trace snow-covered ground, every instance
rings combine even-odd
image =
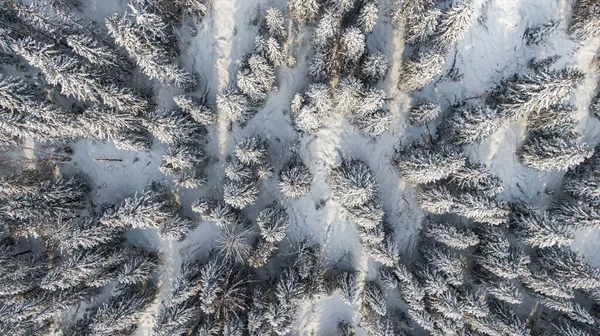
[[[300,156],[315,175],[312,192],[298,200],[288,200],[279,193],[275,179],[263,186],[260,202],[247,210],[250,219],[274,199],[281,201],[291,212],[292,222],[285,238],[292,242],[308,236],[324,245],[325,259],[335,261],[349,251],[366,278],[376,277],[374,266],[362,249],[355,226],[348,223],[342,206],[332,200],[327,178],[330,169],[346,157],[361,159],[369,164],[378,181],[387,221],[393,226],[401,249],[406,251],[419,231],[423,214],[415,200],[413,187],[402,180],[391,162],[395,147],[421,139],[427,129],[408,125],[406,118],[410,96],[397,90],[398,73],[404,48],[401,32],[394,30],[386,14],[392,0],[380,0],[380,18],[374,33],[368,37],[368,48],[386,53],[392,66],[389,76],[380,86],[391,99],[388,107],[394,116],[391,130],[376,139],[364,137],[337,112],[315,136],[299,135],[293,128],[288,111],[291,97],[307,88],[310,81],[306,78],[311,27],[298,27],[295,68],[280,67],[276,70],[278,91],[270,93],[266,103],[244,129],[221,118],[216,126],[210,126],[207,151],[216,161],[208,170],[210,183],[202,188],[188,190],[177,188],[157,170],[165,147],[156,142],[149,153],[136,153],[117,150],[112,144],[83,140],[73,146],[74,157],[64,169],[85,173],[89,178],[97,204],[117,203],[154,180],[170,184],[190,217],[196,218],[190,209],[191,202],[202,196],[220,197],[225,168],[235,142],[249,135],[260,135],[269,140],[276,173],[290,157],[289,145],[294,139],[301,142]],[[458,83],[443,77],[422,91],[422,95],[439,102],[445,107],[464,99],[482,96],[504,78],[524,70],[528,61],[535,57],[561,55],[555,67],[575,66],[586,72],[600,41],[592,40],[580,46],[568,39],[564,30],[570,13],[568,0],[476,0],[477,20],[449,56],[447,69],[455,62],[455,68],[465,76]],[[285,0],[213,0],[209,13],[201,22],[189,22],[180,29],[182,52],[181,64],[201,75],[201,86],[195,95],[202,96],[207,92],[208,103],[214,106],[216,94],[222,88],[234,83],[237,59],[252,51],[258,28],[252,23],[253,19],[271,5],[287,13]],[[518,198],[544,206],[551,199],[544,190],[559,187],[563,173],[540,172],[520,164],[515,153],[524,139],[525,126],[517,123],[505,125],[481,144],[469,146],[464,150],[471,160],[484,163],[505,182],[504,198]],[[177,274],[181,259],[179,251],[190,246],[207,250],[212,247],[218,230],[213,223],[203,222],[181,243],[163,243],[155,233],[139,231],[131,238],[164,254],[168,274],[162,286],[163,293]],[[358,307],[348,307],[336,296],[303,307],[294,329],[293,335],[327,335],[333,332],[337,318],[356,319]],[[593,146],[600,142],[600,122],[588,114],[588,105],[599,78],[589,74],[572,99],[580,111],[580,127],[584,141]],[[522,39],[525,29],[550,20],[561,21],[560,31],[542,46],[527,46]],[[126,11],[126,4],[118,0],[85,0],[84,13],[89,19],[101,21],[112,13]],[[572,247],[582,252],[596,264],[600,265],[599,231],[593,230],[579,233]],[[172,96],[180,92],[161,87],[158,102],[166,107],[173,106]],[[151,323],[146,323],[139,329],[138,335],[150,335]],[[191,36],[188,26],[196,26],[197,36]]]

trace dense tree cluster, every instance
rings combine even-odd
[[[117,332],[125,333],[135,329],[140,315],[156,294],[156,288],[152,280],[161,259],[157,254],[129,244],[124,239],[125,227],[106,227],[102,222],[103,216],[85,215],[84,204],[87,191],[85,183],[77,177],[61,176],[53,179],[37,174],[28,171],[2,178],[2,185],[0,217],[3,223],[1,232],[0,291],[0,329],[4,333],[15,333],[19,335],[29,335],[47,333],[62,313],[83,302],[90,304],[90,309],[69,328],[73,333],[107,335]],[[104,288],[109,288],[107,300],[96,302]]]
[[[271,177],[273,168],[270,162],[268,142],[261,139],[258,135],[240,140],[235,147],[235,157],[230,163],[226,169],[226,179],[224,185],[224,199],[226,203],[235,208],[242,209],[247,206],[255,203],[258,198],[259,190],[259,180]]]
[[[312,84],[304,93],[295,95],[290,105],[292,119],[299,130],[310,133],[316,133],[334,110],[346,115],[351,123],[362,133],[367,136],[375,137],[387,131],[391,124],[391,114],[386,108],[386,93],[374,87],[387,76],[390,66],[386,56],[379,52],[369,52],[366,42],[367,35],[372,33],[379,18],[379,4],[375,1],[342,1],[325,2],[322,14],[316,25],[312,41],[314,54],[309,65],[309,76],[320,84]],[[299,6],[297,2],[289,1],[289,7],[293,14],[292,8]],[[304,4],[310,7],[308,1]]]
[[[420,185],[417,191],[417,200],[423,209],[434,214],[440,215],[448,213],[454,213],[478,222],[496,225],[506,222],[509,211],[507,204],[496,200],[495,196],[503,191],[501,180],[490,173],[484,165],[469,163],[462,153],[448,145],[436,144],[427,146],[414,144],[397,153],[395,163],[402,177],[410,183]]]
[[[400,88],[407,91],[421,90],[440,74],[445,67],[447,58],[451,47],[460,40],[469,29],[474,18],[475,7],[473,1],[453,1],[451,6],[444,8],[439,7],[434,1],[426,0],[416,0],[412,1],[397,1],[390,14],[395,23],[404,27],[405,42],[414,46],[414,50],[403,62],[399,84]]]
[[[572,9],[573,10],[571,20],[568,29],[569,34],[575,39],[584,40],[600,35],[600,25],[597,20],[600,16],[600,5],[596,2],[588,0],[577,0],[573,2]]]
[[[270,8],[265,11],[264,19],[261,23],[261,34],[256,37],[254,47],[256,53],[246,55],[236,62],[238,66],[236,80],[236,85],[223,89],[217,96],[217,107],[224,117],[233,122],[237,122],[244,125],[250,120],[260,106],[264,104],[269,92],[275,89],[276,78],[275,69],[281,65],[294,66],[296,61],[290,54],[287,36],[286,20],[280,10],[275,8]],[[303,4],[297,4],[298,11],[302,11]],[[290,4],[290,8],[296,5]]]
[[[95,27],[80,17],[79,13],[72,11],[74,5],[68,1],[37,1],[27,4],[11,1],[4,2],[0,10],[5,34],[2,39],[4,52],[20,56],[32,66],[39,69],[43,76],[41,82],[23,77],[1,77],[0,86],[2,99],[0,124],[3,142],[31,139],[39,141],[86,138],[112,140],[119,149],[139,151],[150,149],[152,141],[146,128],[152,128],[155,115],[152,104],[141,90],[134,85],[132,75],[137,65],[151,79],[156,78],[164,84],[191,89],[196,87],[196,78],[177,66],[178,48],[172,47],[175,36],[174,30],[180,19],[189,16],[203,16],[206,12],[205,6],[199,0],[168,1],[133,1],[130,7],[131,12],[122,15],[117,14],[107,19],[106,26],[116,45],[124,47],[134,62],[121,53],[102,32],[100,27]],[[210,124],[214,118],[205,110],[193,111],[201,124]],[[173,172],[183,184],[198,185],[198,181],[189,182],[192,173]],[[64,96],[74,98],[77,102],[69,107],[61,106],[65,100],[52,92],[53,86]],[[194,109],[188,100],[187,107]],[[171,170],[184,170],[176,167]]]
[[[332,169],[329,178],[333,198],[343,206],[348,211],[348,220],[357,225],[360,239],[365,249],[373,259],[386,265],[392,264],[397,256],[398,248],[393,236],[393,229],[384,223],[384,213],[378,191],[379,186],[370,168],[363,161],[352,159],[344,159],[339,166]]]
[[[10,153],[4,154],[0,169],[0,333],[10,335],[132,335],[142,323],[156,335],[286,335],[298,332],[298,318],[317,311],[314,306],[335,297],[357,313],[355,317],[345,316],[335,323],[335,335],[404,335],[414,332],[435,335],[562,335],[597,335],[600,306],[600,270],[571,247],[578,231],[600,228],[598,153],[579,141],[576,101],[570,97],[585,77],[579,70],[553,66],[559,55],[529,62],[527,69],[505,79],[485,95],[444,104],[421,91],[407,110],[409,124],[427,127],[442,114],[445,120],[424,144],[410,144],[395,153],[394,162],[402,179],[416,186],[416,201],[426,214],[420,232],[410,237],[411,247],[402,253],[395,236],[398,220],[383,210],[394,203],[380,198],[380,185],[366,162],[346,158],[330,170],[324,190],[331,190],[331,200],[342,207],[342,219],[355,224],[362,247],[358,254],[350,246],[343,257],[333,261],[329,221],[323,242],[287,234],[297,230],[295,220],[314,220],[309,213],[298,212],[294,204],[314,204],[319,211],[326,200],[312,199],[311,188],[321,166],[301,159],[297,141],[290,144],[292,154],[286,163],[272,159],[268,141],[256,135],[238,140],[224,168],[224,182],[208,184],[223,196],[207,195],[190,205],[193,212],[218,230],[199,246],[183,242],[193,230],[195,236],[212,233],[196,230],[198,222],[184,216],[187,191],[176,196],[166,185],[154,182],[116,204],[97,204],[99,188],[91,194],[83,176],[68,174],[81,166],[47,167],[32,158],[29,169],[14,173]],[[158,169],[171,178],[175,188],[200,188],[205,182],[207,130],[219,117],[245,125],[275,89],[277,66],[295,67],[296,39],[307,24],[313,32],[307,62],[309,82],[290,102],[290,116],[297,131],[315,136],[333,117],[343,115],[363,136],[376,137],[391,129],[392,117],[382,83],[388,76],[391,64],[385,54],[372,48],[380,42],[369,35],[379,33],[387,3],[371,0],[287,0],[288,14],[276,8],[258,9],[255,24],[258,30],[253,52],[238,60],[235,84],[217,94],[215,102],[194,92],[202,83],[178,65],[179,51],[177,37],[187,35],[180,25],[192,24],[208,12],[206,0],[131,0],[124,14],[113,14],[99,27],[86,20],[80,0],[40,0],[21,2],[0,0],[0,141],[10,146],[33,140],[32,151],[57,148],[79,139],[111,140],[119,150],[147,151],[155,139],[167,145]],[[404,91],[422,90],[444,70],[449,53],[470,28],[477,8],[474,1],[395,0],[389,18],[402,28],[407,52],[401,68],[400,86]],[[484,141],[505,124],[524,120],[527,137],[516,155],[523,164],[541,171],[567,171],[561,186],[543,196],[548,207],[538,207],[538,197],[525,203],[483,163],[472,162],[474,150],[459,148]],[[567,34],[583,42],[599,35],[598,5],[592,0],[575,0]],[[548,21],[525,29],[523,48],[538,48],[560,31],[558,21]],[[418,220],[422,214],[402,215],[413,204],[404,197],[407,206],[393,213],[404,220]],[[598,94],[590,104],[591,114],[600,115]],[[147,230],[152,243],[138,237],[140,230]],[[182,265],[166,264],[179,259]]]
[[[161,108],[155,110],[149,113],[148,121],[146,122],[148,130],[159,140],[170,145],[163,157],[159,170],[166,175],[172,177],[175,183],[185,188],[196,188],[204,184],[205,180],[202,170],[205,167],[208,160],[202,149],[205,139],[206,130],[203,125],[195,120],[193,112],[186,106],[180,110],[169,110]]]
[[[398,290],[408,309],[408,313],[413,321],[432,335],[458,335],[467,330],[489,335],[522,335],[537,332],[541,334],[580,335],[590,335],[597,331],[593,316],[577,302],[573,301],[575,290],[598,288],[596,270],[579,255],[564,247],[534,244],[538,249],[530,256],[509,240],[505,230],[491,227],[475,229],[452,223],[429,221],[418,249],[420,256],[412,255],[408,265],[398,264],[380,269],[380,281],[388,288]],[[513,308],[524,300],[525,295],[531,297],[547,310],[544,314],[560,317],[556,323],[526,323]],[[544,234],[536,231],[531,221],[549,221],[547,216],[542,217],[521,207],[519,215],[513,219],[520,231],[507,230],[518,235],[526,232],[538,234],[539,239],[545,239]],[[466,261],[472,255],[475,262],[474,268],[468,268]]]
[[[114,39],[116,44],[126,49],[129,55],[135,59],[136,63],[150,79],[157,79],[163,84],[192,90],[197,84],[197,79],[174,63],[179,52],[178,48],[173,46],[174,33],[173,26],[168,23],[163,16],[165,12],[163,12],[159,2],[151,1],[146,4],[140,3],[136,7],[135,2],[131,5],[132,13],[114,15],[106,19],[106,25],[110,34]]]
[[[291,101],[290,106],[290,111],[292,119],[295,125],[300,131],[314,134],[322,127],[324,123],[332,114],[334,104],[331,93],[331,89],[327,86],[323,84],[311,84],[307,90],[301,94],[296,94]]]

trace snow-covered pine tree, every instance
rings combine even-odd
[[[252,267],[257,268],[264,267],[271,257],[276,253],[278,248],[276,243],[266,241],[263,237],[259,237],[255,242],[253,246],[251,254],[247,262]]]
[[[355,332],[354,328],[351,324],[347,322],[342,320],[338,320],[338,323],[336,328],[336,332],[335,336],[355,336]]]
[[[397,26],[404,25],[404,38],[407,44],[417,44],[426,40],[435,32],[441,12],[435,5],[434,1],[428,0],[413,0],[409,1],[395,1],[393,9],[390,13],[393,23]]]
[[[208,220],[216,222],[217,226],[221,227],[225,225],[235,223],[243,218],[242,214],[236,209],[232,207],[223,201],[211,201],[204,199],[200,199],[193,203],[192,210],[197,213],[201,215],[203,220]]]
[[[491,225],[499,225],[507,222],[507,218],[510,213],[508,206],[505,202],[500,201],[490,198],[471,193],[465,193],[457,196],[455,200],[455,207],[454,212],[459,215],[473,220],[474,221],[480,223],[485,223]]]
[[[259,227],[261,236],[268,242],[275,243],[280,242],[285,236],[285,232],[289,223],[289,216],[285,208],[279,204],[272,204],[261,211],[258,215],[256,220]]]
[[[546,271],[537,267],[533,267],[530,269],[526,270],[526,272],[520,276],[520,280],[523,287],[529,291],[537,293],[548,297],[552,297],[558,299],[564,299],[569,300],[574,298],[575,296],[574,290],[565,284],[559,279],[555,279]]]
[[[0,203],[0,212],[3,224],[9,226],[9,230],[15,235],[32,236],[45,236],[52,233],[54,225],[53,221],[59,218],[66,219],[76,217],[85,206],[85,198],[87,186],[78,176],[59,176],[58,178],[39,181],[34,190],[3,199]]]
[[[600,171],[598,171],[598,153],[595,148],[595,153],[590,159],[576,167],[576,169],[569,171],[565,176],[563,187],[564,192],[574,198],[586,201],[593,203],[597,203],[600,199]]]
[[[384,213],[382,204],[380,199],[374,198],[366,203],[358,206],[346,208],[348,212],[348,220],[353,223],[357,225],[366,229],[371,229],[377,227],[383,223]]]
[[[117,149],[131,151],[147,151],[151,149],[153,139],[147,134],[143,132],[133,132],[123,132],[117,135],[117,138],[113,139],[114,144]]]
[[[583,329],[574,323],[564,318],[560,318],[558,322],[554,323],[547,327],[547,333],[552,334],[559,336],[591,336],[592,334]]]
[[[66,259],[54,265],[43,278],[40,283],[40,288],[50,291],[56,291],[70,289],[85,284],[94,287],[102,287],[106,283],[97,283],[98,278],[106,274],[108,271],[122,263],[125,262],[127,255],[121,251],[116,249],[117,246],[102,247],[98,249],[77,251]]]
[[[565,170],[582,162],[593,155],[593,149],[584,144],[578,144],[575,140],[554,135],[547,135],[537,134],[532,137],[527,139],[518,153],[520,161],[525,165],[535,169],[544,171],[559,170]]]
[[[427,230],[425,233],[426,236],[449,247],[460,250],[466,249],[478,245],[480,241],[477,235],[471,230],[455,223],[447,222],[437,222],[429,221],[427,225]]]
[[[534,112],[528,115],[527,120],[527,129],[532,131],[550,134],[562,135],[566,137],[574,135],[577,122],[575,119],[576,107],[572,105],[562,104],[558,104]]]
[[[376,111],[354,116],[351,119],[351,123],[355,126],[360,130],[362,134],[372,137],[376,137],[380,135],[389,130],[392,120],[392,114],[387,109],[381,109]]]
[[[5,76],[0,75],[0,106],[8,110],[16,111],[20,110],[29,113],[35,113],[35,111],[31,111],[31,112],[24,110],[26,108],[34,110],[36,103],[40,103],[43,97],[42,90],[32,82],[27,80],[23,77]]]
[[[345,29],[341,36],[340,40],[342,47],[342,52],[344,56],[344,61],[347,69],[353,67],[358,64],[358,63],[365,53],[366,51],[366,38],[359,28],[355,27],[351,27],[346,29]]]
[[[399,88],[405,91],[413,91],[422,89],[434,80],[433,79],[439,75],[445,67],[446,63],[446,54],[441,54],[433,50],[422,46],[410,55],[411,56],[403,61],[399,82],[398,84]]]
[[[569,227],[586,229],[600,226],[600,210],[597,205],[589,203],[585,200],[576,201],[567,199],[559,199],[550,205],[550,215],[561,224],[565,224]]]
[[[600,17],[600,4],[591,0],[577,0],[573,2],[572,9],[573,10],[571,20],[568,29],[569,34],[575,39],[584,40],[597,36],[600,32],[600,24],[597,22]]]
[[[272,65],[276,67],[286,63],[289,60],[284,49],[284,46],[277,39],[273,37],[269,37],[266,39],[258,35],[255,39],[254,47],[257,52],[263,57],[269,61]]]
[[[90,63],[99,67],[107,71],[121,71],[127,73],[132,72],[133,66],[128,60],[123,57],[115,50],[108,47],[90,35],[84,33],[82,34],[73,34],[65,37],[67,43],[76,54],[86,59]]]
[[[172,177],[174,182],[178,185],[185,188],[197,188],[201,186],[206,182],[206,178],[202,171],[206,164],[207,158],[202,150],[194,143],[178,143],[169,147],[165,153],[162,161],[159,167],[159,171],[168,176]]]
[[[152,277],[159,264],[158,256],[154,253],[150,253],[138,248],[132,248],[124,247],[121,251],[109,252],[108,259],[120,258],[117,265],[113,266],[110,263],[101,273],[86,281],[85,285],[92,287],[101,288],[106,286],[113,282],[117,285],[143,285],[146,281]],[[113,253],[119,253],[123,256],[112,257]],[[78,264],[74,267],[80,267]]]
[[[89,317],[90,321],[89,329],[95,334],[105,336],[121,333],[132,333],[137,327],[138,320],[144,311],[154,300],[158,292],[156,286],[152,284],[148,284],[144,287],[140,286],[118,287],[116,295],[111,297],[92,310]]]
[[[303,240],[295,246],[295,254],[296,258],[294,262],[293,270],[302,281],[304,294],[311,298],[321,295],[325,292],[324,279],[324,267],[320,258],[322,247],[318,244],[307,240]]]
[[[498,300],[505,302],[512,305],[520,305],[523,301],[523,295],[512,281],[499,278],[492,275],[489,275],[482,280],[483,286],[488,293]]]
[[[341,57],[338,56],[340,47],[337,43],[332,43],[328,48],[319,46],[315,46],[315,51],[309,65],[308,72],[310,78],[317,82],[326,82],[334,75],[338,73],[342,62]]]
[[[226,271],[226,264],[216,259],[211,259],[210,261],[203,265],[201,267],[198,280],[198,291],[200,302],[200,306],[203,312],[207,314],[211,314],[215,313],[218,296],[222,286],[223,276]]]
[[[393,233],[386,228],[383,234],[383,239],[379,243],[366,241],[364,235],[360,233],[362,228],[359,227],[359,236],[364,248],[368,255],[378,262],[386,266],[390,267],[398,263],[400,255],[399,247],[395,240]]]
[[[147,7],[133,7],[134,13],[125,15],[116,14],[105,19],[109,33],[115,40],[116,44],[126,49],[130,56],[135,59],[137,64],[150,79],[157,79],[164,84],[182,88],[191,89],[197,85],[196,78],[175,64],[178,48],[172,48],[172,41],[174,37],[173,32],[160,16],[147,11]]]
[[[250,120],[255,113],[254,105],[251,102],[248,97],[237,89],[233,88],[224,88],[217,96],[216,101],[217,107],[226,119],[243,124]]]
[[[202,0],[173,0],[174,3],[177,9],[181,12],[183,17],[194,16],[198,18],[201,18],[206,15],[208,11],[206,6]]]
[[[485,105],[480,105],[462,104],[452,108],[452,112],[446,121],[446,127],[453,141],[458,145],[466,145],[479,142],[490,135],[501,127],[503,121],[502,117],[497,110]]]
[[[129,285],[141,285],[152,278],[160,263],[159,255],[151,252],[147,252],[141,249],[133,249],[129,254],[130,256],[126,262],[118,268],[117,273],[116,280],[118,284]]]
[[[241,140],[236,144],[234,152],[237,158],[242,164],[249,165],[259,165],[265,163],[266,160],[268,160],[268,142],[262,139],[257,135],[251,137],[245,138]]]
[[[351,116],[357,113],[358,108],[361,106],[361,101],[367,90],[363,90],[363,84],[360,80],[353,76],[348,76],[341,79],[336,94],[336,109],[343,113]],[[370,90],[369,105],[366,110],[372,112],[383,107],[385,95],[384,93],[378,94],[382,91],[376,90]],[[378,95],[381,99],[376,99]]]
[[[20,195],[27,193],[34,192],[39,181],[43,177],[39,174],[40,170],[36,170],[24,169],[24,170],[13,173],[0,176],[0,198],[3,198]]]
[[[415,264],[415,274],[419,280],[422,284],[425,295],[428,299],[437,297],[448,291],[450,287],[443,274],[438,270],[423,263]]]
[[[320,7],[317,0],[288,0],[287,3],[291,18],[296,20],[302,23],[312,21],[317,15]]]
[[[467,162],[465,166],[461,168],[450,176],[450,180],[451,184],[462,190],[481,194],[487,196],[493,197],[503,191],[503,184],[501,179],[491,173],[484,164]]]
[[[551,70],[547,68],[537,68],[529,72],[521,75],[515,75],[502,82],[491,97],[492,105],[497,107],[502,114],[503,118],[507,120],[513,121],[517,120],[543,108],[548,108],[553,105],[560,103],[571,95],[575,88],[584,79],[584,74],[577,70],[567,68],[559,70]]]
[[[93,217],[77,217],[65,220],[59,218],[57,230],[49,237],[50,241],[55,245],[56,249],[63,253],[77,250],[98,248],[99,246],[112,243],[120,239],[123,232],[121,228],[109,228],[100,224],[97,218]]]
[[[526,41],[526,45],[537,45],[547,40],[551,35],[555,34],[558,28],[559,22],[553,20],[548,22],[542,23],[532,27],[528,27],[525,31],[523,36]]]
[[[382,290],[376,283],[372,282],[367,282],[365,285],[362,293],[363,303],[364,304],[368,305],[370,309],[381,316],[385,316],[387,311],[387,301]]]
[[[417,200],[421,208],[434,214],[444,214],[452,212],[456,205],[456,198],[452,194],[448,188],[440,184],[434,184],[421,187],[417,190]]]
[[[102,102],[107,105],[125,111],[132,109],[140,112],[147,107],[147,101],[135,94],[128,88],[112,85],[107,85],[104,81],[106,76],[101,72],[82,60],[78,55],[68,53],[56,44],[46,44],[28,36],[12,46],[16,53],[25,58],[31,65],[40,69],[50,84],[60,85],[61,93],[67,96],[72,96],[79,100],[95,103]]]
[[[226,167],[225,172],[226,177],[230,180],[236,182],[241,182],[251,180],[254,178],[255,173],[252,167],[248,165],[241,162],[237,159],[232,160],[230,164]]]
[[[158,108],[149,113],[145,125],[148,129],[157,139],[170,145],[181,143],[189,144],[194,143],[201,143],[204,135],[206,134],[206,129],[192,119],[190,115],[182,112],[181,110],[170,110],[163,108]]]
[[[275,76],[273,67],[268,63],[266,59],[259,55],[255,54],[242,59],[238,64],[237,81],[237,85],[241,92],[253,103],[257,104],[265,100],[268,92],[272,90],[275,83]]]
[[[290,160],[282,169],[279,174],[279,191],[287,197],[293,199],[297,199],[307,194],[310,190],[313,178],[313,175],[310,170],[298,156]]]
[[[254,178],[249,180],[239,181],[226,181],[224,188],[224,201],[229,205],[237,209],[242,209],[251,204],[254,204],[258,199],[259,190],[258,187],[258,180]]]
[[[480,242],[475,253],[475,262],[486,271],[500,278],[508,280],[515,279],[521,274],[525,273],[527,266],[530,262],[529,256],[516,246],[511,244],[503,231],[495,227],[485,227],[478,234],[480,238]]]
[[[22,140],[29,139],[43,142],[55,139],[66,139],[78,137],[78,132],[74,130],[73,126],[76,126],[76,123],[72,122],[71,117],[45,120],[35,116],[29,115],[16,111],[10,111],[0,107],[0,137],[2,137],[2,143],[8,144],[13,143],[17,138]],[[62,119],[67,119],[65,124]]]
[[[474,18],[474,14],[475,6],[473,0],[463,0],[465,1],[454,2],[450,8],[442,12],[439,18],[439,23],[436,28],[432,38],[434,44],[436,44],[436,47],[445,52],[454,44],[463,38],[464,34],[468,31]]]
[[[246,220],[242,220],[234,223],[222,226],[218,241],[219,252],[223,257],[226,260],[238,263],[245,263],[248,259],[252,251],[252,246],[250,240],[254,233],[248,221]]]
[[[554,246],[552,247],[538,250],[533,258],[533,262],[538,265],[550,275],[553,279],[561,282],[574,289],[591,289],[600,287],[600,273],[597,268],[593,266],[581,255],[576,252],[571,251],[569,247],[560,247]]]
[[[465,166],[466,160],[464,156],[458,150],[446,145],[437,145],[433,147],[412,146],[399,153],[395,159],[395,163],[403,178],[412,183],[417,184],[434,182],[448,177]]]
[[[113,140],[118,139],[125,133],[141,134],[145,120],[137,116],[133,113],[111,108],[95,105],[84,110],[82,114],[77,115],[77,121],[76,125],[80,127],[80,130],[73,132],[75,134],[80,133],[84,136],[96,139],[108,139]]]
[[[194,298],[177,304],[168,305],[162,302],[153,330],[153,334],[159,336],[179,335],[187,333],[189,330],[194,328],[197,317],[201,312],[198,301]]]
[[[552,216],[545,212],[540,214],[534,209],[527,207],[520,207],[513,209],[509,218],[509,224],[511,228],[511,232],[514,232],[521,241],[533,247],[545,248],[552,246],[569,246],[573,240],[574,236],[569,227],[560,222],[560,217],[556,216]]]
[[[306,288],[297,272],[292,268],[285,268],[277,279],[275,285],[275,295],[280,302],[285,306],[294,306],[301,303],[302,299],[306,294]]]
[[[447,282],[453,286],[457,287],[462,285],[464,281],[463,279],[464,275],[463,274],[466,268],[466,259],[458,255],[451,253],[449,249],[442,244],[428,243],[420,245],[419,250],[428,265],[440,271],[445,277]]]
[[[371,248],[371,245],[375,246],[381,244],[385,239],[385,233],[383,229],[383,225],[381,226],[376,226],[371,228],[362,226],[358,226],[358,233],[362,244],[366,245],[365,250]]]
[[[375,26],[379,17],[379,10],[377,1],[371,0],[363,3],[358,15],[357,22],[364,34],[368,34],[372,33]]]
[[[330,180],[334,198],[344,206],[349,207],[359,206],[364,204],[376,197],[378,185],[373,174],[367,165],[363,161],[352,159],[343,159],[340,165],[332,170],[330,174]]]
[[[0,246],[0,251],[3,253],[0,259],[0,295],[9,298],[12,296],[26,293],[37,288],[48,272],[48,266],[52,263],[45,254],[28,251],[22,251],[18,246],[12,245],[3,245]]]
[[[157,227],[158,233],[161,238],[171,240],[180,241],[184,240],[188,233],[195,229],[197,227],[198,223],[187,218],[185,218],[179,215],[177,215],[159,222]],[[181,182],[175,181],[184,185],[186,185]]]
[[[205,126],[215,124],[217,120],[217,116],[215,112],[204,104],[204,100],[193,96],[185,95],[178,95],[173,97],[176,104],[184,111],[190,114],[193,119],[198,123]]]
[[[374,85],[384,79],[387,75],[390,67],[387,57],[382,53],[372,53],[368,54],[362,62],[360,69],[360,76],[364,83],[371,85]]]
[[[589,110],[592,115],[600,119],[600,92],[599,92],[594,95],[594,96],[591,101],[589,106]],[[600,59],[599,57],[599,61],[600,63]]]
[[[274,174],[274,168],[272,164],[272,163],[267,161],[256,168],[256,173],[257,177],[261,180],[267,180],[273,178]]]
[[[308,72],[310,77],[316,81],[324,82],[332,76],[339,73],[345,62],[344,58],[343,45],[340,40],[342,32],[342,15],[330,9],[328,9],[323,15],[314,32],[312,41],[315,52],[309,66]]]
[[[127,198],[118,206],[114,208],[109,208],[101,217],[100,222],[104,225],[110,227],[124,227],[141,228],[154,227],[157,220],[170,217],[172,209],[172,202],[169,193],[165,187],[157,183],[154,183],[137,192],[131,197]]]
[[[296,307],[292,305],[285,305],[280,302],[276,301],[270,303],[266,309],[264,318],[265,318],[267,327],[273,334],[278,335],[285,335],[289,333],[292,329],[292,325],[295,317],[296,311]]]
[[[333,289],[339,294],[342,299],[346,304],[351,305],[355,304],[359,299],[360,289],[360,285],[357,272],[355,271],[342,271],[336,275],[333,279]]]
[[[415,105],[411,106],[408,112],[408,119],[410,124],[417,126],[423,126],[436,119],[440,115],[441,111],[441,106],[438,104],[433,102],[423,101],[425,102],[420,102]]]
[[[307,90],[301,94],[296,94],[291,102],[290,108],[292,119],[296,127],[301,131],[313,134],[317,132],[322,126],[325,121],[331,114],[333,107],[333,102],[330,87],[323,84],[311,84]]]
[[[186,234],[198,224],[181,216],[181,205],[178,204],[171,193],[164,185],[154,182],[123,201],[120,205],[110,208],[104,212],[100,219],[101,224],[109,227],[124,228],[153,228],[157,229],[160,236],[166,239],[184,240]]]
[[[287,33],[285,25],[285,20],[280,10],[276,8],[270,7],[272,8],[267,9],[265,15],[265,25],[269,36],[281,40],[287,38]]]

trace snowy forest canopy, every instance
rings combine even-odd
[[[600,332],[600,1],[591,0],[0,0],[0,335],[86,335],[229,336],[288,335],[599,336]]]

